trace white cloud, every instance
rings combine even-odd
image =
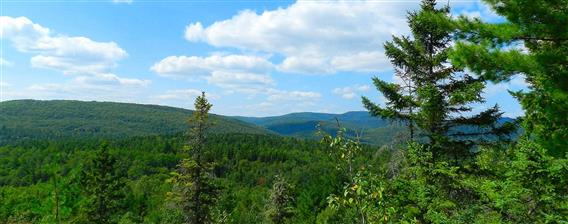
[[[24,88],[17,89],[13,89],[4,92],[4,96],[8,99],[20,99],[24,98],[43,99],[62,99],[85,100],[111,101],[122,102],[135,102],[139,103],[146,100],[142,89],[151,82],[149,80],[145,80],[126,78],[120,78],[113,74],[100,74],[92,76],[77,76],[67,81],[59,83],[43,83],[31,85]]]
[[[112,0],[113,3],[117,3],[118,4],[122,3],[129,4],[133,3],[133,0]]]
[[[207,77],[207,81],[212,84],[219,86],[219,87],[233,91],[248,93],[257,93],[266,89],[267,87],[275,85],[274,80],[267,75],[256,74],[252,73],[238,73],[219,71],[214,71],[210,77]]]
[[[177,90],[169,90],[164,93],[165,94],[158,95],[154,98],[164,100],[184,100],[190,102],[196,97],[201,95],[202,91],[201,90],[193,89],[179,89]],[[219,97],[218,96],[214,94],[206,93],[207,94],[207,98],[217,99]]]
[[[186,39],[190,41],[198,41],[204,38],[203,33],[203,27],[201,23],[199,22],[195,23],[193,23],[187,26],[186,25],[185,38]]]
[[[127,53],[114,42],[97,42],[85,37],[71,37],[55,34],[47,28],[33,22],[25,17],[12,17],[2,16],[0,19],[2,26],[0,30],[0,36],[10,41],[18,51],[26,53],[35,54],[30,61],[33,67],[51,69],[60,71],[66,74],[77,74],[81,75],[88,74],[104,73],[115,67],[118,61],[126,57]]]
[[[146,80],[130,78],[121,78],[114,74],[107,73],[105,74],[97,74],[93,76],[80,76],[75,78],[74,81],[79,84],[95,85],[106,86],[114,86],[118,85],[123,86],[139,87],[143,87],[148,86],[151,82],[150,80]]]
[[[501,93],[505,93],[508,94],[507,91],[509,90],[516,91],[528,88],[529,84],[526,81],[524,76],[522,75],[515,75],[510,81],[506,82],[501,82],[496,84],[490,83],[488,83],[483,91],[486,97],[490,97],[495,96]]]
[[[186,56],[171,56],[167,57],[153,65],[150,69],[160,75],[168,77],[191,79],[199,78],[207,80],[208,83],[216,85],[229,91],[234,91],[250,93],[256,93],[276,84],[274,80],[267,74],[274,69],[274,65],[266,59],[262,57],[245,55],[213,55],[208,57]]]
[[[371,72],[381,70],[386,70],[392,67],[390,64],[387,57],[382,52],[374,51],[367,51],[363,52],[359,52],[351,55],[341,56],[336,57],[331,61],[331,65],[339,70],[344,71],[354,71]]]
[[[305,58],[299,57],[292,56],[285,58],[282,64],[278,65],[278,70],[291,73],[314,74],[328,74],[336,72],[330,65],[326,59],[322,58],[314,58],[316,57],[309,58]]]
[[[267,100],[270,102],[277,102],[281,103],[283,101],[295,101],[299,102],[308,103],[317,100],[321,97],[321,94],[316,92],[308,91],[289,91],[273,89],[269,89],[267,92],[268,96]]]
[[[320,93],[308,91],[287,91],[274,89],[270,89],[266,91],[267,96],[266,100],[256,103],[234,106],[231,108],[238,113],[231,112],[236,115],[247,116],[271,116],[285,114],[295,112],[303,112],[307,111],[320,112],[329,112],[326,108],[322,108],[322,105],[317,104],[321,97]]]
[[[170,56],[165,58],[151,67],[151,70],[163,76],[176,77],[188,77],[209,76],[216,72],[229,72],[252,73],[268,73],[273,67],[272,63],[264,58],[256,56],[238,55],[213,55],[208,57],[186,56]]]
[[[67,75],[73,75],[73,78],[61,83],[45,83],[32,85],[24,90],[30,93],[11,95],[18,96],[32,96],[36,98],[44,98],[50,96],[61,98],[77,97],[84,99],[114,98],[108,94],[128,95],[127,91],[148,86],[151,82],[147,80],[120,77],[112,73],[112,69],[117,66],[118,61],[126,57],[127,53],[114,42],[97,42],[86,37],[76,36],[68,36],[56,34],[51,30],[33,22],[25,17],[13,17],[1,16],[0,21],[2,25],[0,32],[1,38],[9,40],[17,51],[34,55],[29,59],[32,67],[55,70]]]
[[[13,66],[14,63],[5,59],[0,57],[0,66]]]
[[[279,54],[285,58],[279,69],[288,72],[327,74],[344,71],[367,72],[388,69],[388,60],[384,57],[382,44],[386,41],[391,39],[392,34],[406,33],[406,11],[419,5],[414,3],[363,1],[300,1],[286,7],[259,13],[248,10],[242,11],[228,20],[218,21],[204,28],[200,22],[193,23],[187,26],[185,34],[186,40],[194,42],[201,41],[217,47],[230,47],[247,50]]]
[[[10,84],[6,82],[2,81],[0,81],[0,87],[6,87],[10,86]]]
[[[271,116],[285,114],[293,112],[312,111],[317,112],[315,111],[323,112],[324,110],[318,103],[321,97],[320,93],[309,91],[291,91],[281,90],[270,88],[261,93],[267,97],[260,102],[256,102],[244,104],[240,104],[226,108],[231,110],[229,114],[244,116]]]
[[[495,13],[495,11],[488,6],[488,5],[481,2],[473,2],[473,4],[465,4],[462,2],[458,2],[453,4],[450,6],[457,8],[462,7],[466,7],[457,13],[457,15],[461,16],[465,16],[471,18],[478,18],[484,21],[489,22],[499,20],[504,18]]]
[[[150,84],[150,80],[145,80],[129,78],[121,78],[113,74],[108,73],[106,74],[98,74],[91,76],[78,76],[67,82],[63,83],[52,83],[30,85],[27,89],[30,90],[51,92],[72,93],[80,92],[85,93],[92,92],[90,93],[103,92],[113,92],[118,89],[117,87],[128,89],[135,88],[144,87]]]
[[[346,99],[352,99],[359,95],[360,95],[360,93],[368,91],[371,88],[367,85],[355,85],[351,86],[348,86],[340,88],[335,88],[333,91],[334,94],[339,95],[343,98]]]

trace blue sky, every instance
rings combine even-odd
[[[380,103],[383,99],[371,84],[371,77],[376,76],[388,81],[393,81],[392,68],[383,53],[382,44],[394,35],[407,34],[406,11],[418,8],[419,1],[297,1],[141,1],[8,1],[1,2],[1,61],[0,101],[19,99],[66,99],[146,103],[191,108],[194,96],[205,90],[214,104],[213,113],[228,115],[265,116],[304,111],[339,113],[362,109],[360,96],[365,95]],[[509,117],[523,114],[520,105],[505,91],[527,88],[522,77],[515,77],[511,82],[488,86],[486,90],[487,103],[475,107],[480,110],[498,103]],[[491,22],[503,21],[479,1],[450,1],[453,15],[476,16]]]

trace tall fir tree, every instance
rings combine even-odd
[[[413,37],[393,37],[393,41],[385,44],[386,55],[390,58],[404,84],[390,83],[374,78],[374,84],[387,100],[386,107],[382,107],[363,97],[362,102],[372,115],[386,119],[400,120],[406,122],[413,131],[413,123],[427,138],[427,143],[433,154],[433,159],[443,156],[452,156],[456,159],[469,154],[472,148],[483,141],[488,140],[487,136],[503,136],[508,134],[512,131],[509,125],[501,125],[497,123],[502,114],[496,106],[476,114],[472,112],[472,103],[483,103],[482,91],[485,86],[483,79],[474,77],[464,73],[461,68],[449,65],[448,56],[454,26],[449,14],[449,6],[438,8],[435,0],[422,0],[420,11],[408,13],[408,22]]]
[[[83,208],[84,210],[81,222],[102,224],[107,223],[116,223],[116,216],[123,210],[122,201],[124,198],[124,191],[125,183],[116,166],[116,159],[110,155],[108,143],[104,142],[97,151],[95,157],[83,172],[81,181],[85,195],[86,193],[87,202]]]
[[[171,179],[174,185],[174,198],[181,210],[184,216],[184,222],[194,224],[212,223],[212,211],[217,199],[219,189],[214,181],[214,177],[212,173],[212,164],[204,160],[203,155],[206,149],[206,133],[211,124],[208,119],[210,110],[212,106],[205,97],[204,91],[202,95],[197,97],[195,101],[195,109],[189,122],[191,126],[187,152],[188,152],[187,158],[183,159],[178,166],[178,170]]]
[[[562,156],[567,152],[568,132],[568,28],[568,2],[560,0],[485,0],[498,14],[506,18],[506,22],[498,23],[487,23],[477,19],[462,17],[458,21],[459,38],[454,51],[451,55],[452,63],[467,67],[484,78],[496,82],[502,82],[510,80],[514,76],[523,75],[529,85],[528,90],[512,93],[520,102],[524,110],[523,126],[526,132],[540,144],[557,156]]]

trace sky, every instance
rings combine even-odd
[[[211,112],[224,115],[271,116],[295,112],[314,112],[337,113],[364,110],[360,96],[366,96],[379,103],[383,103],[384,99],[371,83],[371,78],[375,76],[387,81],[393,81],[393,69],[381,46],[395,35],[409,35],[406,20],[407,11],[418,9],[419,1],[409,0],[284,1],[254,0],[168,0],[164,1],[150,0],[67,1],[63,0],[2,0],[0,4],[0,37],[1,43],[0,68],[0,101],[20,99],[57,99],[107,101],[152,104],[192,108],[194,98],[204,90],[214,106]],[[522,77],[516,76],[509,83],[489,84],[485,90],[486,103],[474,107],[478,111],[498,104],[508,117],[522,116],[522,110],[518,103],[506,90],[524,90],[527,85]],[[480,1],[441,1],[450,4],[453,16],[463,15],[481,18],[488,22],[502,22],[504,18],[499,17]]]

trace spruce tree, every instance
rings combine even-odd
[[[178,170],[171,179],[174,185],[174,191],[175,201],[182,211],[186,223],[198,224],[207,223],[212,223],[212,211],[217,198],[219,189],[214,182],[214,177],[212,173],[212,164],[203,159],[203,155],[206,149],[206,133],[211,124],[208,119],[208,113],[212,106],[205,97],[205,92],[202,95],[197,97],[195,101],[195,109],[190,120],[191,127],[187,153],[187,157],[182,160],[178,166]]]
[[[102,143],[100,147],[97,151],[95,157],[83,173],[81,181],[85,195],[86,193],[87,202],[83,208],[84,210],[82,222],[102,224],[107,223],[115,223],[115,217],[122,209],[121,203],[124,197],[123,191],[125,184],[121,176],[117,170],[116,163],[116,159],[111,156],[109,152],[107,143]]]
[[[363,103],[372,115],[386,119],[400,120],[406,122],[412,130],[412,123],[416,125],[425,136],[435,159],[441,156],[452,156],[456,159],[464,155],[468,155],[475,145],[490,139],[486,136],[502,136],[510,133],[510,126],[496,124],[502,114],[496,105],[482,112],[475,114],[471,105],[475,103],[483,103],[482,91],[485,85],[484,80],[464,73],[462,69],[449,64],[448,57],[452,35],[454,30],[449,13],[449,6],[438,8],[435,0],[422,0],[420,11],[408,13],[408,22],[413,37],[394,37],[392,42],[385,43],[386,55],[390,58],[398,74],[406,84],[388,83],[377,78],[373,79],[375,85],[387,100],[386,107],[382,107],[363,97]]]
[[[525,112],[523,123],[526,133],[540,144],[558,156],[562,156],[567,152],[568,130],[568,28],[568,2],[559,0],[485,0],[498,14],[506,18],[506,22],[498,23],[486,23],[480,20],[461,17],[458,22],[459,38],[451,57],[453,63],[460,66],[466,66],[471,70],[488,80],[495,82],[505,82],[517,75],[524,75],[529,85],[528,91],[521,91],[512,93],[520,102]]]

